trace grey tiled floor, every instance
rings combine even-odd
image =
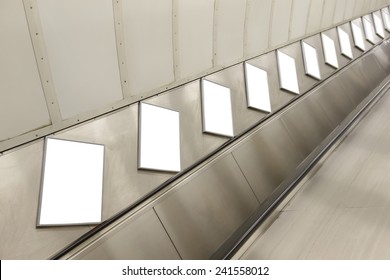
[[[275,219],[268,228],[259,235],[251,245],[246,244],[247,250],[242,252],[241,259],[390,259],[390,94],[388,91],[369,112],[349,133],[343,140],[320,161],[315,171],[311,172],[305,182],[287,204],[274,215]]]

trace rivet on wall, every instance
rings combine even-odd
[[[124,44],[125,40],[124,36],[123,23],[122,25],[123,19],[122,0],[113,0],[114,21],[118,24],[115,24],[115,32],[117,49],[118,57],[118,64],[120,75],[122,89],[122,93],[124,98],[128,98],[132,96],[129,85],[127,81],[128,77],[128,72],[127,67],[125,61],[126,61],[126,57]]]

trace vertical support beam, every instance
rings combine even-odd
[[[55,91],[47,52],[46,48],[39,14],[38,7],[36,0],[23,0],[23,3],[33,47],[42,86],[44,93],[49,114],[53,125],[62,121],[62,118],[59,105]]]

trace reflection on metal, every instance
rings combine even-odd
[[[102,198],[104,163],[104,146],[102,145],[47,138],[46,143],[45,155],[41,191],[41,198],[37,226],[73,225],[80,224],[93,224],[101,222],[102,206]]]
[[[203,79],[201,82],[202,104],[203,131],[206,132],[219,135],[232,137],[234,136],[232,112],[231,95],[230,89],[226,87],[217,84]]]
[[[353,59],[353,56],[350,42],[349,35],[341,28],[339,27],[337,28],[339,40],[340,43],[341,53],[348,58]]]
[[[268,76],[267,72],[248,63],[245,63],[245,69],[246,87],[248,107],[258,109],[267,112],[271,112],[271,106],[270,102],[268,80]]]
[[[375,44],[374,34],[374,30],[372,24],[371,17],[368,15],[367,15],[363,17],[363,23],[366,39],[368,41],[373,44]]]
[[[385,37],[384,28],[382,20],[381,13],[380,11],[377,11],[373,13],[373,16],[375,28],[376,34],[382,38],[384,38]]]
[[[277,57],[278,69],[280,86],[281,88],[296,94],[299,94],[299,89],[297,75],[296,67],[295,63],[295,59],[289,56],[278,50],[277,53]]]
[[[359,18],[352,21],[351,20],[351,25],[354,42],[355,46],[360,49],[360,50],[365,51],[365,46],[362,29],[362,23],[361,18]]]
[[[334,41],[326,35],[322,33],[321,36],[323,47],[325,59],[325,63],[337,69],[339,66],[336,51]]]
[[[140,103],[139,110],[140,110],[139,117],[139,168],[155,170],[178,172],[181,170],[180,151],[180,127],[179,112],[144,103]]]
[[[388,7],[386,7],[381,10],[384,23],[384,26],[387,31],[390,31],[390,16]]]
[[[302,41],[303,59],[304,59],[305,73],[310,76],[319,80],[321,79],[321,77],[318,60],[317,51],[315,48],[308,44]]]

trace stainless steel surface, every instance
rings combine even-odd
[[[286,127],[294,142],[297,146],[300,152],[306,157],[322,142],[332,130],[332,125],[322,109],[316,101],[309,98],[302,99],[289,110],[281,116],[281,120]]]
[[[341,68],[348,64],[351,60],[347,58],[341,54],[341,50],[336,28],[332,28],[323,32],[324,34],[334,41],[335,46],[336,50],[337,60],[338,60],[339,68]]]
[[[297,147],[293,142],[282,122],[278,119],[261,128],[249,139],[239,144],[232,153],[249,184],[255,192],[256,196],[260,203],[264,201],[287,176],[290,175],[304,158]]]
[[[17,151],[7,155],[0,156],[0,231],[1,235],[0,250],[0,259],[45,259],[59,250],[81,235],[91,229],[87,226],[73,227],[45,228],[36,228],[36,221],[38,209],[39,192],[41,179],[41,171],[43,155],[43,140],[39,142],[29,145]]]
[[[111,260],[156,259],[160,260],[164,259],[175,260],[181,259],[153,209],[152,208],[141,216],[129,220],[111,230],[109,238],[103,238],[93,244],[79,254],[73,257],[75,259],[100,260]]]
[[[257,208],[259,204],[254,195],[252,190],[245,179],[233,157],[229,154],[213,164],[193,177],[191,181],[182,185],[178,190],[173,192],[155,207],[156,212],[181,256],[185,259],[208,259],[215,251],[253,212]]]
[[[390,153],[388,146],[390,139],[389,109],[390,103],[390,93],[387,92],[362,120],[321,160],[317,167],[304,179],[297,192],[280,212],[277,219],[257,239],[242,256],[243,259],[390,259],[389,247],[390,243],[390,216],[388,215],[390,206],[390,194],[388,190],[390,179],[388,171],[390,167],[389,159]]]

